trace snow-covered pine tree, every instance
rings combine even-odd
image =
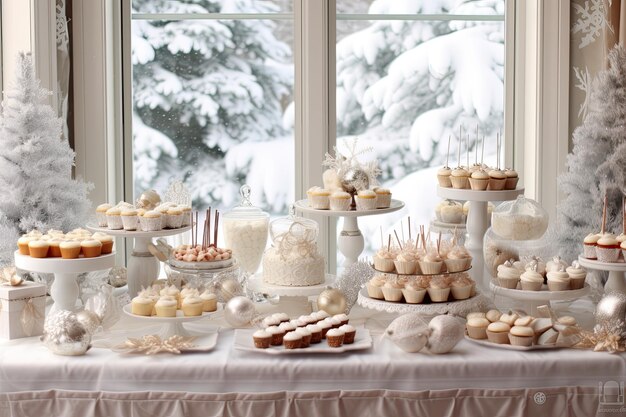
[[[617,45],[609,54],[609,68],[599,73],[592,86],[588,112],[583,124],[573,132],[573,149],[566,162],[567,172],[559,176],[560,191],[568,195],[558,206],[555,232],[560,255],[569,262],[576,259],[581,252],[583,239],[589,233],[596,233],[600,231],[604,193],[608,196],[607,223],[607,231],[618,234],[622,232],[622,198],[626,191],[626,50]]]
[[[192,191],[194,204],[200,206],[210,205],[222,207],[233,204],[241,184],[245,181],[252,164],[252,157],[264,148],[252,146],[245,149],[237,146],[242,143],[267,142],[287,135],[282,126],[283,102],[289,96],[293,82],[293,66],[287,64],[291,55],[290,47],[274,36],[275,21],[267,20],[221,20],[157,21],[135,20],[133,24],[132,50],[134,93],[133,133],[135,166],[135,189],[139,192],[147,188],[165,189],[172,177],[183,179]],[[133,0],[133,9],[140,12],[183,13],[268,13],[277,11],[276,5],[269,1],[249,0],[173,0],[169,1]],[[265,195],[264,205],[272,206],[275,211],[284,210],[288,203],[283,195],[281,204],[269,200],[275,196]],[[255,187],[255,197],[269,193]],[[224,164],[228,152],[232,152],[229,167]],[[274,165],[271,154],[268,163]]]
[[[50,105],[42,103],[49,92],[41,87],[39,81],[35,76],[31,56],[20,52],[16,61],[16,78],[12,87],[7,91],[0,112],[0,216],[0,241],[9,240],[8,245],[0,244],[0,248],[4,250],[9,246],[14,251],[16,235],[35,228],[46,230],[51,228],[67,230],[83,225],[91,204],[87,198],[89,186],[81,181],[72,180],[72,169],[74,162],[74,153],[66,140],[62,138],[62,122]],[[0,258],[6,261],[7,254],[3,253]]]

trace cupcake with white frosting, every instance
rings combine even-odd
[[[503,170],[497,169],[493,169],[488,172],[490,178],[489,183],[487,190],[503,190],[506,184],[506,175]]]
[[[112,207],[106,211],[106,217],[108,228],[112,230],[119,230],[123,229],[123,224],[121,216],[122,209],[116,207]]]
[[[111,207],[112,209],[112,205],[108,203],[104,203],[97,206],[96,211],[96,215],[99,227],[106,227],[108,226],[106,213]]]
[[[334,191],[329,197],[329,206],[331,211],[349,211],[351,207],[352,198],[350,194],[344,191]]]
[[[537,291],[541,290],[544,280],[543,276],[537,272],[536,268],[530,268],[523,272],[520,276],[521,289],[529,291]]]
[[[511,289],[516,289],[517,285],[520,280],[521,271],[513,266],[512,261],[506,261],[505,263],[497,267],[497,280],[500,287]]]
[[[570,286],[570,278],[567,272],[563,268],[556,271],[551,271],[547,273],[547,284],[550,291],[560,291],[569,290]]]
[[[392,194],[390,190],[386,188],[380,187],[375,187],[373,191],[376,193],[377,208],[381,209],[385,208],[389,208],[391,204],[391,198]]]
[[[383,294],[386,301],[395,302],[401,302],[403,295],[402,290],[404,287],[403,283],[399,282],[398,280],[392,279],[388,279],[383,286],[382,289]]]
[[[567,273],[570,278],[570,289],[574,290],[576,289],[580,289],[584,287],[585,281],[587,274],[587,270],[581,266],[577,261],[574,261],[571,266],[567,267],[566,270]]]
[[[362,211],[375,210],[377,207],[377,195],[375,191],[369,190],[363,190],[358,192],[355,198],[357,211]]]
[[[617,240],[614,235],[608,234],[604,234],[597,242],[596,251],[597,261],[610,263],[617,262],[621,251],[620,243]]]
[[[584,238],[583,247],[583,256],[588,259],[597,259],[596,249],[598,240],[600,239],[600,235],[596,233],[590,233]]]
[[[447,301],[450,293],[450,278],[447,276],[440,275],[431,278],[429,287],[427,291],[432,302],[443,302]]]
[[[472,190],[486,190],[489,184],[490,180],[490,176],[484,170],[480,169],[472,172],[469,178],[469,183]]]
[[[330,209],[330,191],[317,186],[310,188],[307,192],[308,202],[309,206],[315,209],[326,210]]]

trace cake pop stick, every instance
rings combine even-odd
[[[198,224],[199,220],[198,215],[198,211],[196,211],[195,214],[195,228],[196,228],[195,232],[195,236],[194,249],[198,244]]]
[[[209,226],[209,231],[205,233],[204,239],[209,241],[207,246],[210,245],[210,237],[209,239],[210,234],[211,216],[212,209],[210,206],[209,209],[207,211],[206,216],[207,222]]]
[[[467,168],[468,170],[470,166],[469,161],[470,161],[469,154],[469,144],[470,138],[468,133],[466,136],[466,141],[467,148],[466,150]]]
[[[475,164],[473,165],[478,165],[478,145],[479,141],[478,128],[478,124],[476,127],[476,133],[475,150]]]
[[[411,220],[409,215],[408,217],[408,229],[409,237],[409,241],[412,241],[411,232]]]
[[[398,244],[400,248],[401,251],[403,248],[397,233],[395,229],[394,232],[394,233],[397,240]]]
[[[190,214],[190,223],[192,226],[190,232],[191,230],[191,246],[193,246],[194,242],[194,230],[193,223],[194,225],[193,218],[193,212],[190,211],[189,216]]]
[[[422,225],[420,225],[420,234],[422,242],[422,244],[425,251],[426,249],[426,243],[424,231],[424,226]]]
[[[460,125],[459,128],[459,132],[458,149],[457,151],[458,155],[458,167],[460,167],[460,157],[462,138],[462,125]]]
[[[607,199],[606,191],[605,194],[603,202],[602,222],[601,229],[601,234],[603,235],[605,234],[606,222],[606,216],[608,197]]]
[[[484,146],[485,138],[484,133],[482,137],[481,148],[481,167],[484,163]]]
[[[217,209],[215,215],[214,234],[214,239],[213,244],[216,248],[217,247],[218,235],[219,222],[220,214],[218,210]]]
[[[403,243],[405,241],[405,237],[403,227],[403,222],[404,221],[400,220],[401,226],[401,234]]]
[[[446,159],[446,167],[448,167],[449,159],[449,154],[451,138],[451,135],[449,135],[447,150]]]
[[[440,254],[441,238],[441,232],[439,232],[437,243],[437,252],[438,256]]]
[[[388,237],[388,247],[387,251],[390,252],[391,235],[392,234],[389,234]]]
[[[623,196],[623,234],[626,234],[626,196]]]

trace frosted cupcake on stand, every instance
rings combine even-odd
[[[363,190],[359,191],[355,197],[357,211],[362,211],[375,210],[377,207],[377,195],[375,191],[369,190]]]
[[[307,191],[308,202],[309,206],[315,209],[324,210],[328,210],[330,207],[330,191],[322,188],[318,186],[314,186]]]
[[[541,290],[544,280],[543,275],[537,272],[537,263],[533,261],[527,268],[520,276],[521,289],[529,291],[537,291]]]
[[[570,289],[574,290],[583,288],[587,274],[587,270],[581,266],[577,261],[574,261],[571,266],[567,267],[566,270],[567,273],[570,278]]]
[[[351,195],[349,193],[342,191],[334,191],[329,197],[329,206],[331,211],[349,211],[351,207],[352,199]]]

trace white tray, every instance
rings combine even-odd
[[[33,272],[44,273],[51,273],[74,274],[104,270],[111,268],[115,266],[115,250],[110,254],[102,255],[98,257],[88,258],[81,257],[73,259],[65,259],[58,257],[36,258],[26,255],[22,255],[17,251],[14,253],[15,265],[18,268]]]
[[[285,296],[287,297],[292,296],[299,297],[319,295],[327,286],[331,286],[335,281],[336,277],[335,275],[327,274],[324,282],[318,285],[310,286],[283,286],[264,283],[262,274],[256,274],[247,281],[247,288],[255,292],[272,295]]]
[[[437,195],[440,197],[454,200],[486,202],[499,201],[506,201],[515,200],[518,195],[524,194],[525,188],[520,188],[513,190],[484,190],[458,189],[437,186]]]
[[[300,200],[295,203],[296,209],[301,212],[318,214],[330,217],[357,217],[375,215],[394,212],[403,208],[405,204],[401,201],[392,199],[391,203],[389,208],[383,208],[379,209],[358,211],[356,210],[344,211],[322,210],[312,208],[308,206],[308,200],[304,199],[305,200]]]
[[[129,238],[150,238],[170,236],[177,235],[187,231],[191,229],[191,226],[187,226],[175,229],[163,229],[156,231],[137,231],[115,230],[109,229],[105,227],[101,227],[93,225],[86,225],[86,229],[92,232],[100,232],[108,234],[112,236],[119,236]]]
[[[512,299],[526,301],[547,301],[570,300],[580,298],[590,293],[590,288],[587,283],[583,288],[576,290],[552,291],[548,290],[545,284],[542,286],[542,290],[538,291],[533,291],[517,289],[510,289],[501,287],[495,284],[492,280],[490,283],[490,289],[494,295],[501,295]]]
[[[255,348],[252,335],[257,329],[237,329],[234,336],[233,347],[238,350],[255,352],[272,355],[282,355],[305,354],[315,353],[318,354],[329,354],[340,353],[350,351],[367,349],[372,346],[372,339],[368,329],[360,327],[356,329],[355,340],[353,344],[345,344],[340,347],[336,348],[329,347],[325,339],[322,340],[321,343],[313,344],[306,348],[294,349],[286,349],[282,346],[271,346],[267,349]]]
[[[205,271],[209,272],[213,271],[230,269],[235,265],[235,261],[232,257],[229,259],[220,261],[202,262],[192,262],[180,261],[173,259],[169,259],[168,262],[169,265],[174,268],[186,271]]]
[[[465,339],[480,345],[508,350],[521,351],[544,350],[566,348],[562,347],[553,345],[541,345],[521,346],[517,346],[509,344],[500,344],[491,342],[486,339],[474,339],[465,334]]]

